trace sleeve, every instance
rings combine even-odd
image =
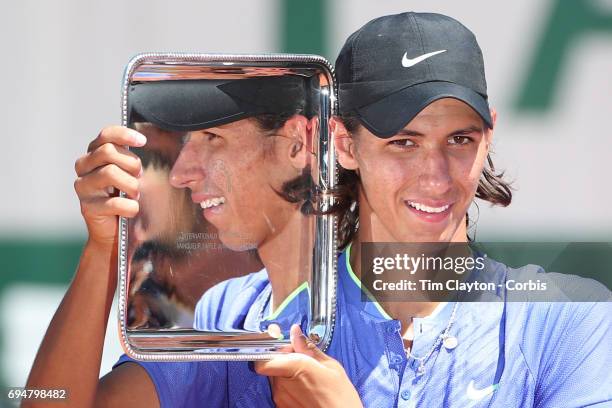
[[[132,362],[138,364],[144,368],[153,382],[159,398],[161,408],[197,407],[205,405],[212,407],[222,407],[228,405],[227,384],[227,363],[214,361],[200,362],[146,362],[134,360],[123,354],[113,368],[127,362]]]
[[[534,406],[540,408],[585,407],[589,406],[612,407],[612,373],[610,366],[612,359],[612,349],[610,345],[611,331],[612,302],[599,302],[597,303],[556,303],[549,311],[549,318],[553,321],[552,329],[547,337],[540,362],[539,373],[536,385]]]

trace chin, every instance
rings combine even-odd
[[[425,243],[446,242],[451,241],[453,234],[446,230],[433,231],[431,228],[425,230],[421,228],[416,228],[413,226],[411,227],[407,226],[404,231],[410,231],[409,235],[404,234],[400,235],[401,239],[400,241],[406,243],[412,243],[414,242]]]
[[[405,237],[402,241],[402,242],[407,243],[431,243],[441,242],[445,241],[438,236],[430,235],[421,235],[419,236]]]

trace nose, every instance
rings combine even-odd
[[[433,197],[441,197],[451,189],[452,183],[452,178],[450,172],[449,160],[445,153],[442,149],[435,148],[429,149],[424,154],[424,158],[419,176],[419,185],[422,191]]]
[[[204,178],[204,170],[199,159],[201,158],[197,150],[192,142],[187,142],[182,148],[171,170],[169,178],[172,186],[176,188],[192,188],[193,186]]]

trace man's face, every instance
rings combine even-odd
[[[376,241],[400,242],[466,241],[465,219],[466,213],[475,195],[492,136],[492,131],[485,128],[482,118],[466,104],[455,99],[445,98],[432,103],[423,110],[403,129],[391,138],[386,139],[378,138],[362,126],[353,134],[351,155],[340,153],[340,160],[344,167],[356,169],[359,173],[362,187],[360,191],[360,227]]]
[[[283,200],[277,193],[288,170],[275,151],[276,146],[284,142],[272,136],[266,136],[252,120],[246,119],[221,126],[189,133],[171,172],[170,181],[175,188],[190,188],[192,201],[199,204],[206,220],[215,226],[218,231],[220,240],[227,246],[237,251],[257,247],[271,235],[281,229],[290,215],[295,211],[295,206]]]

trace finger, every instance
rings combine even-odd
[[[296,324],[293,324],[290,329],[290,336],[291,344],[296,352],[301,353],[309,353],[308,341],[306,337],[303,333],[300,326]]]
[[[278,351],[284,353],[294,353],[295,351],[291,344],[284,344],[278,348]]]
[[[92,152],[100,146],[106,143],[112,143],[118,145],[123,145],[135,147],[145,146],[146,142],[146,137],[135,130],[122,126],[110,126],[103,129],[99,134],[89,145],[87,151]]]
[[[294,324],[291,326],[290,333],[291,344],[295,351],[295,352],[305,354],[316,359],[318,361],[326,361],[329,357],[319,349],[315,346],[317,345],[304,335],[299,325]]]
[[[85,218],[92,218],[98,216],[122,216],[127,218],[131,218],[137,215],[139,210],[139,205],[138,201],[132,199],[121,197],[98,197],[82,201],[81,202],[81,210]]]
[[[108,191],[108,187],[113,187],[126,193],[129,197],[138,199],[139,195],[139,183],[138,179],[123,170],[114,164],[110,164],[95,170],[91,173],[77,179],[74,184],[75,190],[80,199],[84,199],[90,197],[104,197],[109,195]]]
[[[93,151],[77,159],[75,163],[75,170],[78,176],[83,176],[97,168],[109,164],[115,164],[126,171],[135,176],[139,176],[141,172],[142,167],[140,158],[135,154],[124,147],[116,145],[112,143],[105,143],[97,148]]]
[[[303,354],[295,353],[290,353],[288,354],[279,355],[270,360],[261,360],[255,362],[255,371],[259,374],[268,376],[288,378],[293,378],[299,374],[309,364],[315,363],[316,361],[310,357]]]

